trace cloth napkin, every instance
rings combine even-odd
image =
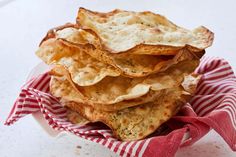
[[[81,126],[70,123],[66,117],[67,111],[58,101],[58,100],[49,93],[49,86],[50,76],[47,72],[29,80],[22,88],[20,93],[4,125],[12,125],[21,118],[29,114],[40,112],[46,120],[49,126],[56,130],[63,131],[67,131],[74,134],[79,137],[98,143],[113,151],[123,157],[133,156],[146,157],[172,157],[180,147],[191,145],[208,133],[210,129],[214,129],[219,135],[221,135],[233,151],[236,151],[236,78],[228,62],[222,59],[214,57],[203,57],[199,66],[194,73],[202,74],[202,78],[198,84],[196,93],[189,103],[186,104],[177,115],[172,118],[167,122],[158,130],[150,136],[142,140],[126,142],[119,141],[113,137],[110,129],[101,123],[94,123]],[[188,139],[185,139],[186,135],[188,135]]]

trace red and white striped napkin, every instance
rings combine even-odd
[[[33,113],[40,112],[52,128],[56,130],[71,132],[79,137],[98,143],[113,151],[123,157],[131,156],[150,157],[169,157],[174,156],[179,147],[189,145],[195,142],[206,134],[212,128],[219,133],[231,148],[232,150],[236,151],[236,78],[229,64],[223,59],[212,57],[204,57],[195,72],[203,75],[197,87],[197,92],[190,102],[185,105],[179,113],[165,124],[164,128],[164,132],[158,134],[154,134],[143,140],[127,142],[118,141],[117,139],[113,138],[111,130],[106,126],[99,123],[90,124],[81,126],[75,125],[69,122],[66,117],[67,110],[49,93],[49,84],[50,76],[47,72],[41,75],[28,81],[23,87],[4,125],[11,125],[24,116]],[[186,133],[189,133],[189,138],[183,142],[182,139]]]

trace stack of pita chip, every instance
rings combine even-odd
[[[46,63],[52,66],[51,74],[50,89],[51,94],[59,99],[61,103],[68,108],[68,119],[74,123],[83,124],[94,122],[100,122],[104,123],[112,129],[114,136],[121,140],[125,141],[142,139],[155,131],[165,122],[175,115],[179,110],[191,97],[194,93],[200,76],[192,74],[198,65],[200,58],[205,54],[205,48],[209,47],[213,41],[213,33],[204,27],[199,27],[193,30],[189,30],[180,27],[174,24],[162,16],[151,12],[136,12],[117,10],[106,13],[95,12],[80,8],[77,17],[76,24],[67,24],[50,30],[41,43],[39,48],[36,54]]]

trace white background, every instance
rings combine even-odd
[[[222,57],[229,61],[235,71],[236,65],[236,1],[232,0],[128,0],[76,0],[78,1],[68,0],[16,0],[10,1],[0,0],[0,157],[14,157],[18,156],[31,157],[60,157],[95,156],[108,157],[116,155],[101,146],[83,140],[73,136],[65,136],[57,138],[53,138],[46,134],[43,130],[34,120],[30,115],[22,119],[14,125],[10,127],[3,126],[3,123],[7,116],[19,91],[20,87],[24,82],[31,69],[41,61],[34,54],[41,39],[50,28],[69,22],[74,22],[78,8],[83,7],[93,10],[102,11],[109,11],[116,8],[141,11],[148,10],[165,15],[172,21],[181,26],[191,29],[203,24],[215,33],[215,40],[213,46],[207,50],[207,55]],[[222,138],[213,131],[211,132],[191,147],[187,147],[179,150],[176,157],[185,157],[189,156],[194,157],[200,156],[215,157],[221,157],[225,156],[230,157],[236,156],[236,153],[231,151]],[[83,147],[80,150],[75,147],[79,145]]]

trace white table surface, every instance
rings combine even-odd
[[[179,25],[191,29],[200,25],[203,25],[215,32],[215,39],[214,44],[211,48],[207,49],[207,55],[211,55],[223,57],[228,60],[235,70],[236,66],[236,1],[232,0],[166,0],[131,0],[127,1],[123,0],[79,0],[75,1],[63,0],[4,0],[0,0],[0,105],[0,157],[14,157],[18,156],[31,157],[75,157],[86,156],[90,157],[94,156],[103,157],[118,156],[101,146],[70,135],[54,138],[45,133],[41,127],[36,123],[32,116],[28,116],[22,119],[14,125],[10,127],[4,126],[3,123],[7,116],[19,91],[20,86],[22,85],[31,69],[41,61],[34,55],[34,53],[39,43],[49,28],[69,22],[75,21],[76,14],[79,7],[85,7],[92,10],[107,11],[117,8],[132,10],[150,10],[164,15]],[[177,153],[175,157],[196,157],[200,156],[213,157],[231,157],[236,156],[236,153],[231,150],[217,133],[212,131],[192,146],[180,149]],[[81,149],[75,147],[79,145]]]

